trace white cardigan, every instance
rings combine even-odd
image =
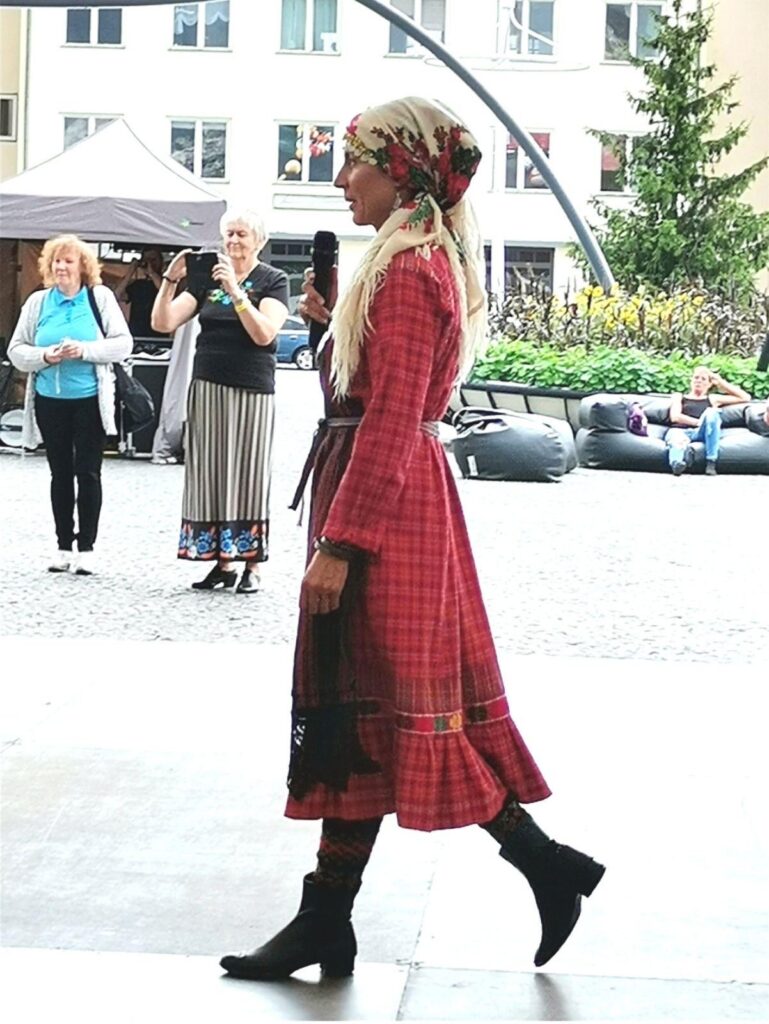
[[[83,346],[83,359],[95,364],[98,389],[98,401],[102,423],[107,436],[116,434],[114,410],[115,389],[112,363],[122,361],[132,353],[133,341],[123,314],[112,291],[106,286],[98,285],[93,288],[94,297],[102,319],[106,336]],[[22,433],[22,445],[27,448],[33,448],[40,444],[42,439],[35,417],[34,405],[35,373],[47,366],[43,357],[46,349],[34,344],[42,303],[48,290],[39,290],[30,295],[22,307],[16,327],[8,346],[8,358],[17,369],[28,374],[26,389]]]

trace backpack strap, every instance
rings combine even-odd
[[[101,314],[94,293],[93,288],[89,286],[87,289],[88,300],[94,317],[103,337],[107,338]]]

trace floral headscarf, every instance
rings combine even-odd
[[[460,372],[468,369],[485,337],[486,302],[481,273],[482,251],[475,216],[465,194],[482,156],[474,137],[452,112],[435,101],[409,97],[366,110],[353,119],[344,136],[346,154],[353,159],[366,162],[381,169],[399,190],[405,187],[414,193],[414,199],[397,206],[377,233],[334,313],[332,372],[337,394],[346,395],[358,364],[371,301],[394,254],[415,247],[429,260],[433,247],[445,248],[457,283],[462,319],[462,339],[459,356]]]

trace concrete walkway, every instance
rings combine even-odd
[[[319,826],[283,819],[288,742],[291,650],[306,538],[288,506],[320,407],[315,373],[278,373],[278,428],[272,502],[272,550],[261,595],[193,594],[188,584],[206,571],[175,560],[183,467],[108,459],[104,471],[105,504],[98,547],[100,575],[89,578],[45,573],[50,517],[46,459],[0,451],[0,568],[0,743],[2,747],[2,886],[0,1018],[13,1024],[212,1024],[283,1020],[769,1020],[769,842],[766,811],[767,747],[764,706],[769,662],[769,546],[765,542],[769,487],[765,477],[686,477],[577,470],[555,485],[458,481],[514,717],[555,793],[534,811],[545,830],[606,862],[608,870],[570,941],[543,971],[531,966],[539,935],[536,910],[526,885],[479,828],[418,835],[386,820],[354,912],[360,952],[353,980],[319,984],[316,968],[280,984],[259,985],[223,978],[217,957],[261,943],[294,916],[304,872],[313,868]]]
[[[536,809],[537,820],[557,838],[587,850],[608,865],[606,877],[585,907],[575,934],[545,971],[530,965],[538,939],[537,915],[527,886],[479,828],[418,835],[385,821],[354,915],[360,950],[355,976],[342,982],[320,982],[313,968],[284,983],[256,984],[225,979],[217,965],[219,954],[258,945],[295,913],[303,873],[313,867],[318,826],[283,819],[291,646],[4,638],[0,705],[3,781],[1,996],[4,1020],[27,1024],[64,1020],[87,1024],[286,1020],[765,1020],[769,1015],[769,902],[765,724],[755,701],[766,676],[755,667],[504,655],[502,661],[514,716],[556,794]]]

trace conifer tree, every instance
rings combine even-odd
[[[603,219],[595,231],[616,278],[628,289],[643,284],[666,288],[693,283],[742,298],[751,292],[755,273],[769,261],[769,213],[759,213],[739,198],[769,162],[768,156],[734,174],[717,174],[717,165],[745,136],[750,128],[745,122],[728,126],[721,136],[714,133],[718,121],[739,106],[731,98],[737,76],[715,86],[716,66],[702,62],[703,47],[711,34],[711,16],[700,11],[682,12],[682,0],[673,0],[671,14],[657,18],[653,37],[647,41],[657,55],[652,59],[627,58],[644,72],[646,88],[641,95],[628,97],[633,109],[647,118],[649,133],[632,140],[632,147],[616,146],[617,138],[598,131],[591,132],[621,158],[625,179],[637,195],[631,209],[621,210],[597,199],[593,204]]]

